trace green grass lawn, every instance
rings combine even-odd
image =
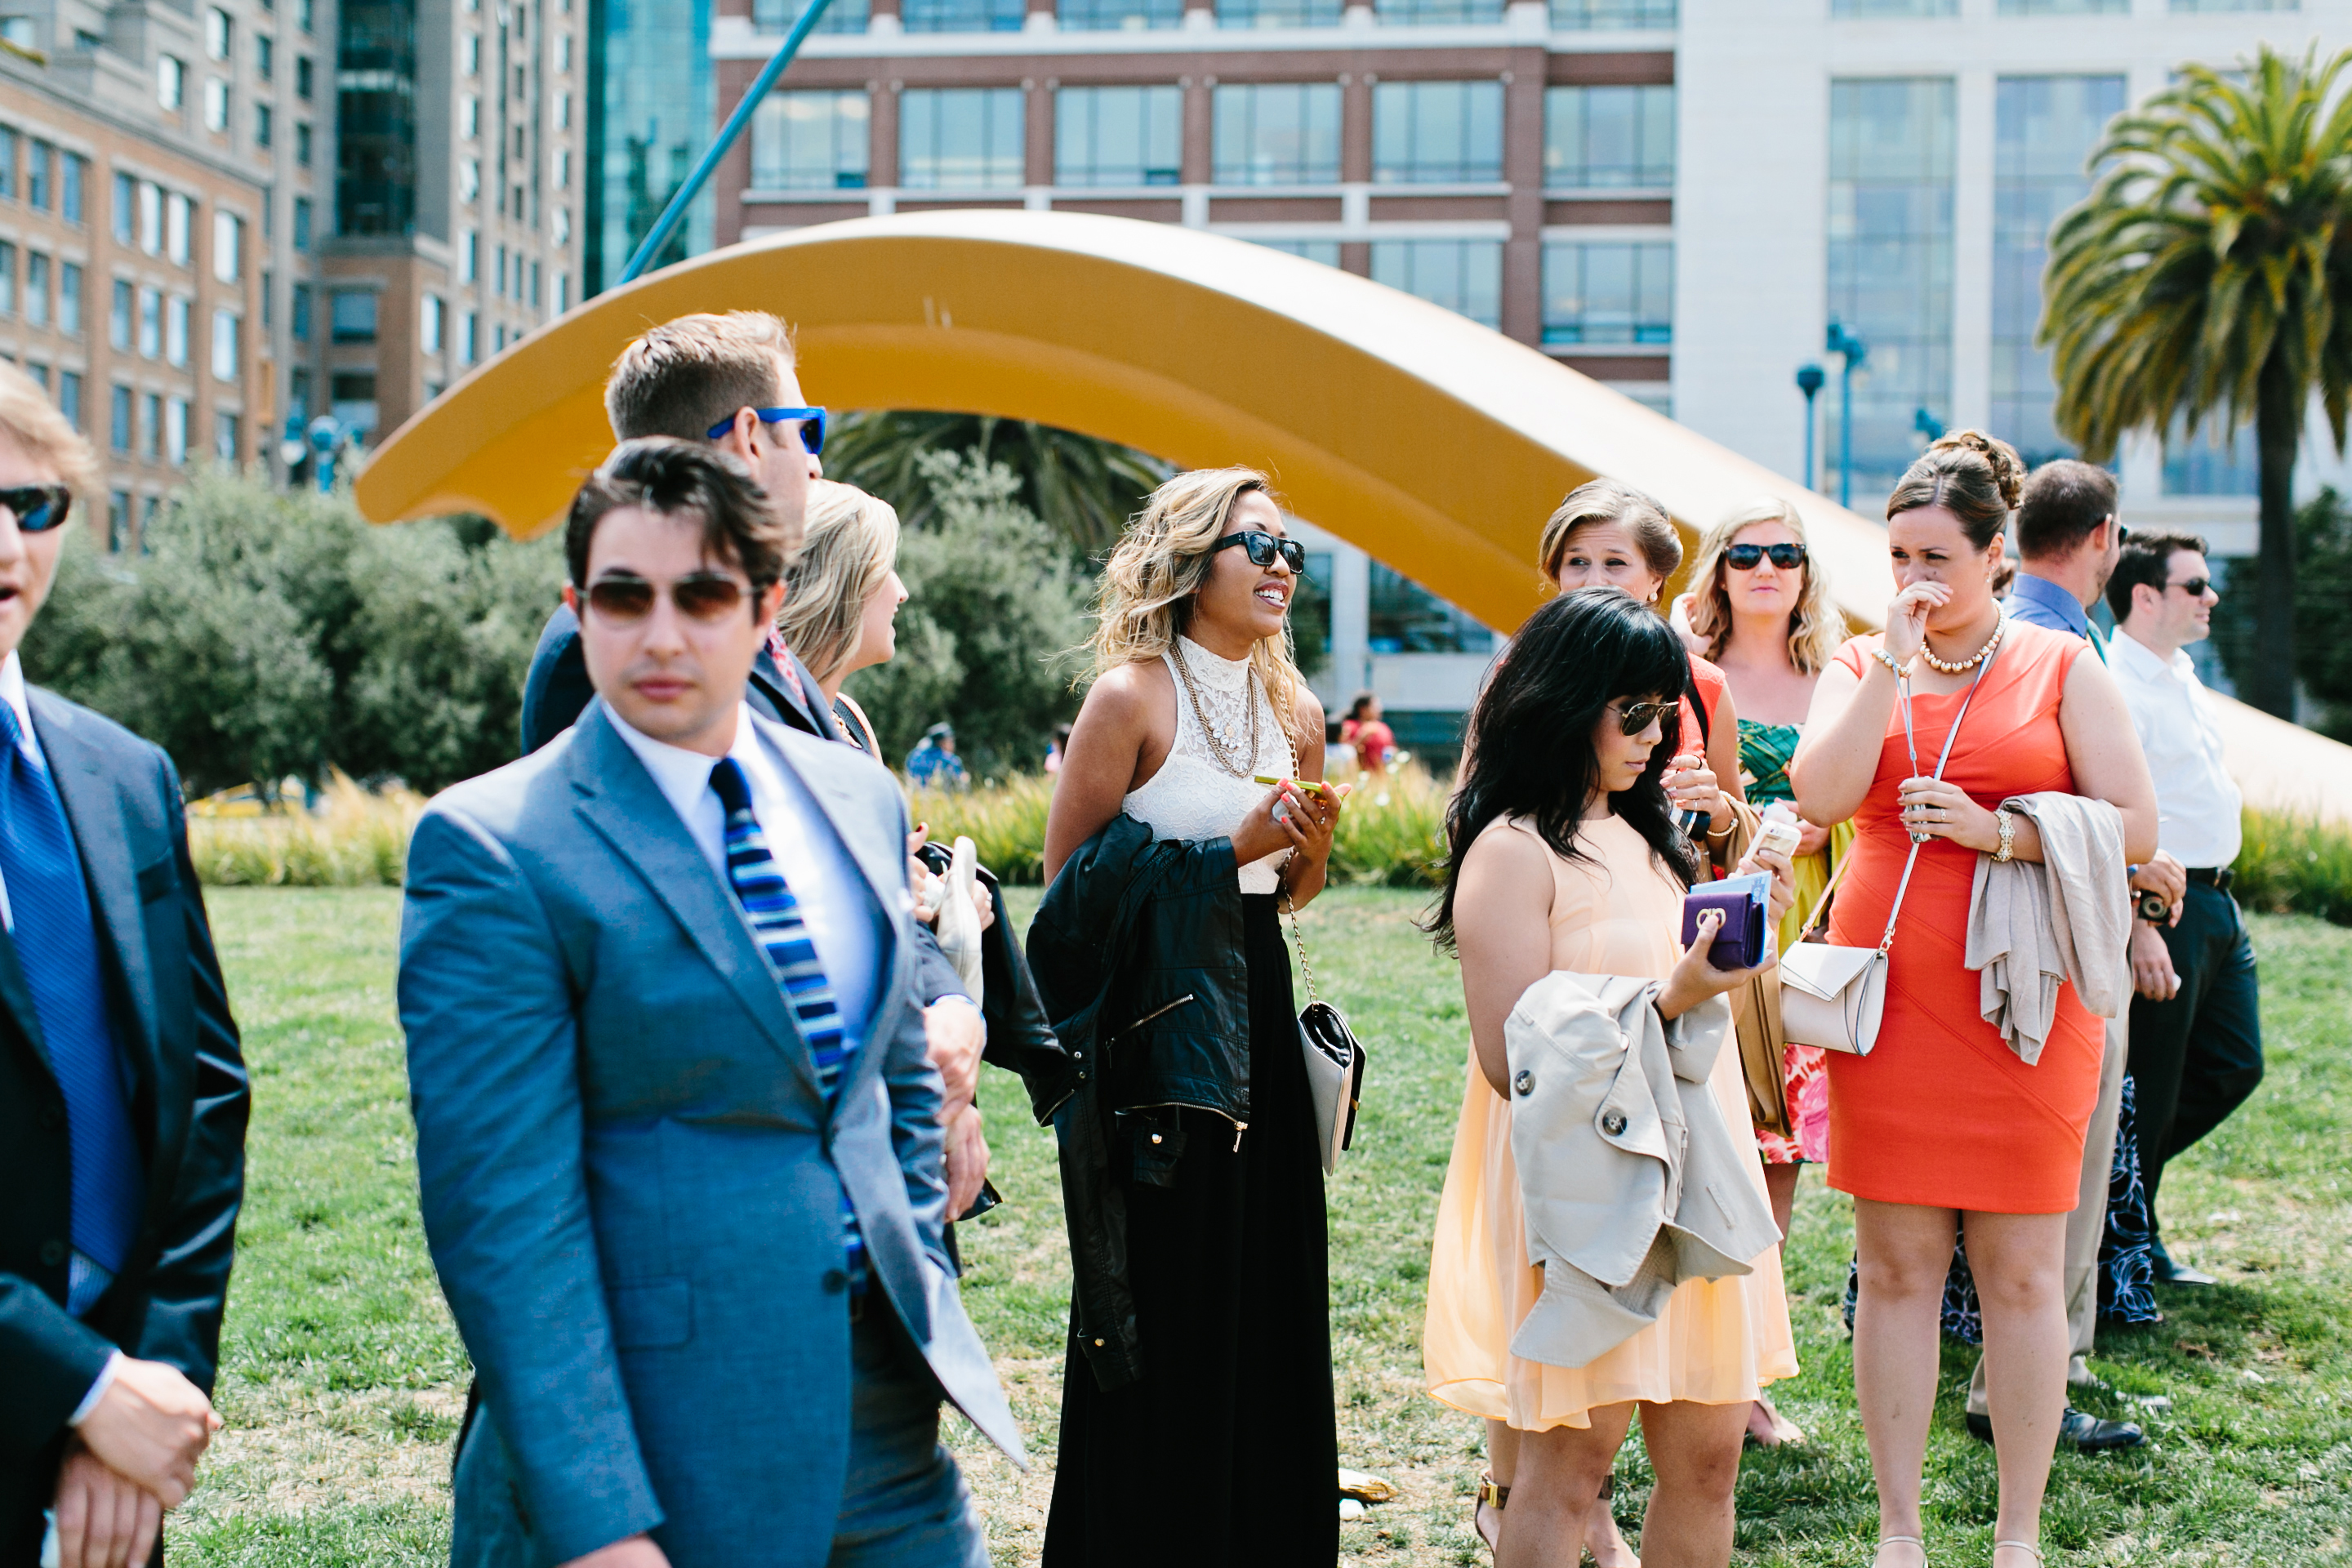
[[[228,1423],[170,1538],[173,1563],[423,1565],[446,1561],[447,1453],[462,1408],[466,1360],[436,1289],[415,1213],[413,1150],[391,986],[399,896],[391,890],[216,889],[209,897],[255,1078],[257,1120],[218,1402]],[[2160,1328],[2107,1336],[2096,1364],[2120,1393],[2086,1405],[2147,1423],[2152,1443],[2131,1456],[2060,1459],[2044,1535],[2053,1565],[2352,1563],[2352,931],[2293,918],[2257,921],[2271,1073],[2251,1106],[2168,1176],[2165,1227],[2177,1253],[2224,1279],[2205,1293],[2168,1292]],[[1479,1427],[1421,1394],[1418,1349],[1430,1231],[1465,1076],[1465,1037],[1457,978],[1411,926],[1420,894],[1357,889],[1327,896],[1306,914],[1318,975],[1372,1049],[1371,1087],[1356,1152],[1331,1184],[1332,1310],[1343,1462],[1391,1478],[1403,1494],[1342,1532],[1346,1560],[1387,1565],[1480,1563],[1465,1496],[1479,1464]],[[1748,1458],[1739,1489],[1739,1563],[1792,1568],[1867,1563],[1875,1512],[1839,1308],[1852,1236],[1845,1203],[1809,1178],[1787,1267],[1803,1374],[1775,1391],[1811,1443]],[[1017,1086],[992,1072],[982,1079],[997,1183],[1010,1203],[964,1233],[968,1300],[1042,1461],[1053,1451],[1068,1278],[1050,1136],[1024,1123]],[[1950,1349],[1931,1447],[1928,1534],[1937,1564],[1989,1561],[1995,1479],[1990,1453],[1965,1436],[1959,1412],[1972,1352]],[[1051,1479],[1047,1464],[1017,1473],[958,1424],[952,1436],[983,1500],[999,1563],[1034,1563]],[[1621,1458],[1617,1509],[1637,1522],[1648,1479],[1637,1442]],[[2150,1412],[2127,1398],[2162,1394],[2171,1408]],[[1183,1478],[1170,1477],[1170,1508],[1182,1508]]]

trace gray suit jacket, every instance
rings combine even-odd
[[[478,1369],[497,1479],[484,1480],[467,1442],[456,1518],[460,1560],[559,1562],[647,1529],[678,1567],[824,1563],[848,1465],[852,1359],[837,1205],[845,1189],[859,1218],[876,1283],[950,1398],[991,1438],[1019,1458],[1019,1437],[982,1345],[966,1318],[944,1253],[940,1094],[913,990],[903,800],[887,772],[845,749],[760,721],[763,743],[807,787],[856,860],[891,923],[877,1009],[832,1111],[780,987],[737,904],[598,703],[568,732],[525,759],[444,792],[418,825],[410,852],[398,995],[408,1043],[424,1220],[446,1298]]]

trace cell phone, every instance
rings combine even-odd
[[[1296,788],[1319,795],[1326,793],[1323,784],[1311,781],[1295,779],[1289,781]],[[1254,775],[1254,782],[1261,785],[1273,786],[1282,784],[1283,780],[1276,777],[1265,775]]]
[[[1760,832],[1755,847],[1760,849],[1774,849],[1785,855],[1792,855],[1801,840],[1801,833],[1798,823],[1784,803],[1775,802],[1763,815]]]

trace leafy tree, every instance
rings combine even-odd
[[[824,459],[827,477],[857,486],[891,502],[910,528],[929,523],[940,502],[921,459],[935,452],[975,451],[982,461],[1001,464],[1016,479],[1015,500],[1038,517],[1082,559],[1108,550],[1149,493],[1174,470],[1158,459],[1117,444],[1037,423],[970,415],[894,411],[849,414],[828,437]]]
[[[2108,459],[2125,431],[2255,427],[2261,458],[2256,658],[2243,688],[2257,707],[2291,718],[2296,658],[2294,523],[2290,485],[2305,413],[2315,395],[2326,410],[2338,452],[2344,449],[2352,389],[2352,312],[2335,309],[2352,285],[2352,99],[2335,90],[2352,51],[2320,62],[2315,49],[2294,60],[2265,46],[2239,80],[2204,66],[2185,66],[2176,85],[2113,121],[2091,164],[2105,168],[2087,201],[2061,218],[2051,236],[2041,340],[2053,346],[2057,426],[2095,462]]]
[[[897,764],[929,725],[943,719],[953,722],[967,765],[979,773],[1032,770],[1041,762],[1052,727],[1075,714],[1073,647],[1086,636],[1085,587],[1051,530],[1014,500],[1020,482],[1009,468],[975,455],[947,452],[922,455],[916,467],[937,505],[930,525],[904,531],[897,568],[910,595],[898,616],[895,658],[851,676],[846,688],[873,719],[887,761]]]
[[[2321,706],[2316,727],[2338,740],[2352,742],[2352,506],[2331,487],[2297,510],[2294,609],[2299,634],[2294,674],[2307,695]],[[2238,560],[2230,563],[2227,584],[2214,615],[2213,641],[2232,682],[2244,689],[2257,665],[2255,602],[2259,595],[2256,563]]]

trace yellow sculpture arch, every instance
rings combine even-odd
[[[1690,530],[1762,493],[1797,504],[1850,616],[1874,624],[1892,591],[1879,530],[1855,515],[1459,314],[1319,264],[1202,231],[1083,214],[965,211],[848,220],[742,245],[687,262],[597,299],[498,357],[393,435],[357,479],[359,506],[378,522],[474,510],[524,535],[550,527],[613,440],[600,403],[603,378],[623,345],[650,324],[694,310],[764,308],[796,324],[804,391],[835,408],[922,408],[1033,419],[1126,443],[1187,467],[1243,463],[1270,470],[1295,512],[1367,551],[1496,628],[1513,628],[1538,601],[1533,555],[1543,520],[1573,486],[1604,473],[1654,494]]]

